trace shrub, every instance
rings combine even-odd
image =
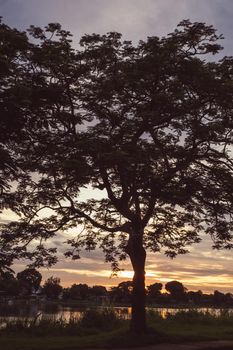
[[[97,328],[108,329],[113,327],[121,322],[121,320],[114,310],[111,308],[105,308],[100,310],[96,309],[89,309],[83,313],[83,315],[80,321],[80,327]]]

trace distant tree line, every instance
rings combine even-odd
[[[15,276],[10,272],[2,273],[0,277],[0,299],[8,297],[25,298],[42,297],[53,300],[59,299],[67,301],[72,300],[83,302],[92,300],[97,302],[104,301],[121,304],[127,304],[131,302],[132,292],[133,286],[131,281],[125,281],[107,290],[105,286],[95,285],[91,287],[86,284],[72,284],[71,287],[63,288],[60,283],[60,278],[50,276],[41,287],[42,276],[39,271],[33,268],[27,268]],[[181,282],[175,281],[171,281],[164,284],[165,291],[162,292],[163,287],[162,283],[155,283],[147,286],[147,303],[157,305],[168,305],[187,304],[197,306],[214,306],[219,307],[226,306],[233,307],[233,293],[223,293],[215,290],[213,294],[204,294],[201,290],[195,291],[188,291]]]
[[[226,306],[233,307],[233,293],[227,293],[225,294],[216,290],[215,290],[213,294],[204,294],[201,290],[195,291],[188,291],[181,282],[175,281],[171,281],[165,284],[165,288],[167,292],[163,293],[161,292],[162,288],[162,283],[155,283],[147,287],[147,297],[149,303],[155,303],[161,305],[168,304],[166,305],[179,304],[190,304],[196,306],[214,306],[218,307],[222,306]]]

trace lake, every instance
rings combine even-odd
[[[32,319],[39,317],[55,319],[64,319],[68,321],[72,318],[80,318],[85,310],[92,307],[85,306],[71,305],[67,305],[57,304],[25,302],[23,304],[22,302],[9,305],[0,302],[0,318],[7,320],[23,319],[27,318]],[[193,308],[177,308],[155,307],[148,307],[147,309],[151,310],[156,311],[161,314],[162,317],[165,318],[170,314],[174,314],[180,311],[188,311]],[[131,318],[131,307],[121,306],[115,306],[114,309],[120,318],[127,319]],[[209,312],[214,315],[218,315],[223,310],[218,308],[195,308],[195,310],[202,312]],[[95,306],[94,308],[104,309],[108,306]],[[233,308],[227,309],[226,310],[233,314]]]

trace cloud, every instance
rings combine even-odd
[[[211,292],[214,290],[220,290],[224,292],[233,292],[232,252],[226,251],[211,251],[211,239],[206,236],[200,244],[193,245],[189,254],[178,256],[173,260],[160,253],[148,253],[147,258],[146,269],[147,273],[146,280],[147,285],[157,282],[166,283],[172,280],[177,280],[181,282],[190,290],[196,290],[200,289],[204,291]],[[59,253],[59,262],[50,269],[40,269],[44,280],[53,275],[61,278],[61,281],[64,286],[69,286],[74,283],[87,283],[88,285],[101,284],[108,286],[116,285],[123,281],[132,279],[132,267],[128,258],[120,265],[125,271],[116,278],[111,278],[111,269],[110,264],[105,262],[103,252],[99,249],[90,252],[84,251],[81,254],[81,259],[77,260],[66,259],[63,254],[66,248],[63,242],[67,239],[67,234],[63,232],[56,236],[56,241],[50,243],[58,247]],[[15,265],[16,272],[23,270],[26,263],[22,261]]]
[[[75,40],[85,33],[90,33],[94,32],[103,33],[115,30],[124,33],[125,37],[137,41],[140,39],[144,39],[149,35],[165,35],[174,29],[179,22],[183,19],[189,18],[194,21],[202,21],[213,24],[223,32],[226,37],[232,37],[232,22],[233,4],[231,0],[159,0],[117,0],[113,1],[105,0],[93,0],[89,1],[83,0],[13,0],[9,1],[1,1],[1,12],[6,22],[22,29],[27,28],[30,24],[41,25],[45,25],[50,22],[60,22],[66,28],[75,34]],[[232,43],[228,42],[228,44],[232,47]]]

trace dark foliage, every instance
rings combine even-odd
[[[18,132],[15,142],[11,131],[4,141],[4,149],[9,148],[7,155],[20,172],[15,193],[10,195],[12,209],[23,216],[21,221],[3,226],[0,237],[1,251],[1,266],[8,267],[15,258],[28,257],[34,262],[34,266],[51,265],[56,261],[54,248],[46,246],[45,242],[61,230],[83,226],[78,236],[67,241],[72,247],[66,254],[74,259],[79,258],[81,248],[92,250],[98,245],[102,248],[114,271],[118,271],[118,261],[130,257],[134,272],[132,298],[132,330],[145,331],[145,269],[146,251],[163,251],[170,257],[186,253],[190,244],[201,242],[200,233],[204,231],[212,236],[214,248],[232,248],[233,181],[232,170],[232,92],[232,57],[226,57],[218,62],[208,62],[205,55],[217,54],[221,47],[217,42],[221,38],[212,26],[185,20],[166,38],[151,37],[135,46],[129,41],[122,41],[119,33],[111,32],[104,35],[86,35],[80,39],[81,50],[75,51],[71,47],[70,33],[63,30],[59,24],[49,24],[44,30],[33,26],[28,30],[34,41],[29,43],[26,33],[19,33],[2,25],[3,45],[9,48],[17,35],[23,40],[22,49],[16,48],[17,55],[23,49],[22,58],[15,60],[16,53],[6,55],[7,61],[3,76],[4,84],[8,84],[9,61],[14,63],[13,71],[20,83],[20,97],[15,97],[19,107],[19,120],[24,122],[22,130],[26,132],[22,141]],[[81,195],[85,188],[93,188],[93,196],[83,201]],[[8,94],[2,93],[3,108],[9,104]],[[46,209],[50,210],[51,216],[40,216]],[[4,172],[8,171],[8,162],[3,162]],[[35,239],[41,243],[35,248],[32,243]],[[12,79],[14,94],[17,85]],[[4,115],[9,125],[8,111]]]
[[[62,292],[62,287],[60,284],[60,279],[52,276],[53,277],[48,278],[45,282],[43,288],[43,292],[46,296],[47,298],[52,299],[58,299]]]
[[[22,271],[17,274],[17,279],[20,283],[21,284],[21,288],[24,288],[29,294],[38,290],[39,287],[42,279],[42,276],[40,272],[35,269],[29,268]]]

